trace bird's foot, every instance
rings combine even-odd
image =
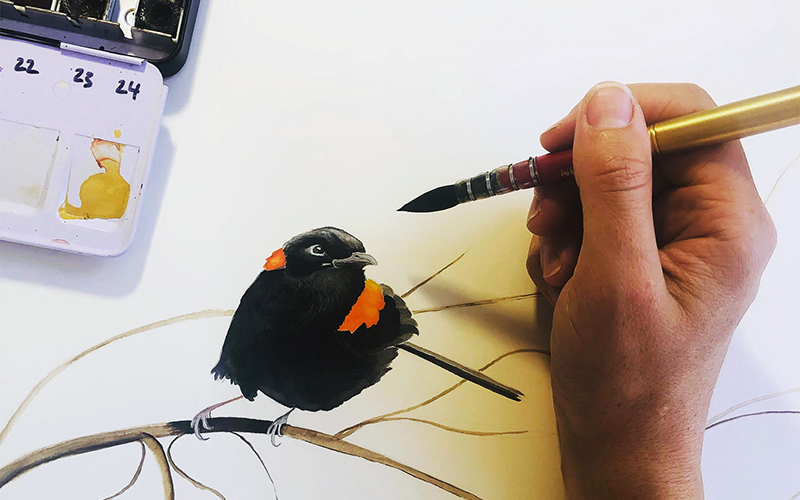
[[[233,402],[244,398],[244,396],[239,396],[208,407],[199,412],[191,421],[191,426],[196,437],[203,441],[207,440],[209,439],[201,435],[202,430],[213,430],[213,426],[208,423],[208,420],[211,416],[211,412],[216,409]]]
[[[204,409],[194,416],[191,422],[191,426],[196,437],[200,440],[204,441],[210,439],[201,435],[202,430],[213,430],[213,426],[207,422],[211,416],[211,412],[216,406],[212,406]]]
[[[282,428],[284,424],[288,423],[288,418],[291,413],[294,409],[293,407],[286,413],[280,417],[274,420],[267,430],[267,434],[270,436],[270,440],[273,446],[276,447],[280,446],[281,442],[276,442],[276,437],[282,437]]]

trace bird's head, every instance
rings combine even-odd
[[[377,261],[370,255],[366,253],[364,246],[361,241],[343,230],[332,227],[323,227],[300,234],[286,242],[283,247],[275,252],[268,258],[264,268],[268,270],[272,270],[284,268],[287,275],[297,278],[302,278],[324,269],[356,269],[360,270],[367,265],[376,265]]]

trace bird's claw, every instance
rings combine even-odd
[[[271,444],[275,447],[279,447],[281,443],[276,441],[276,437],[282,437],[282,429],[283,425],[288,423],[288,418],[291,413],[294,409],[290,409],[287,413],[278,418],[271,423],[267,430],[267,433],[270,437]]]
[[[194,434],[199,440],[204,441],[210,439],[201,435],[202,430],[213,430],[213,426],[208,422],[208,418],[210,418],[212,409],[208,408],[203,410],[193,417],[191,424]]]

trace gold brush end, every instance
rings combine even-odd
[[[653,124],[648,127],[653,153],[660,154],[717,144],[792,125],[800,124],[800,85],[787,89],[732,103],[688,115],[667,120]]]

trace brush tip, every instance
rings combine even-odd
[[[447,185],[438,187],[419,196],[406,204],[397,211],[421,213],[435,212],[451,208],[459,204],[454,185]]]

